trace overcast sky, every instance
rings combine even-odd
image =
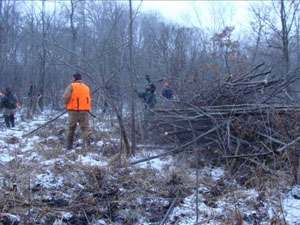
[[[224,25],[230,26],[234,26],[238,29],[244,27],[248,24],[248,7],[251,2],[243,0],[237,1],[195,1],[190,0],[174,1],[152,0],[144,0],[141,5],[140,9],[145,12],[154,11],[160,12],[166,19],[183,25],[190,26],[201,26],[205,28],[212,28],[214,25],[214,20],[216,24],[223,20],[223,24],[218,26],[224,27]],[[137,7],[141,1],[138,0],[134,1],[134,7]]]
[[[133,8],[137,9],[139,6],[139,10],[143,12],[159,12],[167,21],[177,23],[184,26],[195,26],[210,30],[214,32],[218,32],[226,26],[235,26],[236,30],[239,31],[246,29],[249,24],[249,13],[248,9],[249,5],[255,2],[260,2],[253,0],[249,1],[243,0],[219,0],[215,1],[211,0],[179,0],[175,1],[157,0],[133,0]],[[47,8],[53,9],[54,0],[46,0]],[[41,10],[41,1],[36,1],[36,6]],[[116,0],[128,5],[128,0]],[[62,2],[66,3],[67,1],[56,0],[58,2]]]

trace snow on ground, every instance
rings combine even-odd
[[[90,154],[84,155],[79,157],[76,161],[77,162],[81,163],[86,166],[99,166],[106,167],[108,165],[107,161],[103,160],[99,155],[100,154],[96,154],[92,153],[94,154]]]
[[[167,156],[162,158],[157,158],[147,161],[140,163],[139,166],[141,168],[153,168],[159,170],[157,171],[161,171],[162,170],[164,166],[171,165],[173,161],[171,156]],[[142,159],[146,159],[164,152],[160,149],[152,150],[151,152],[147,152],[145,149],[141,149],[143,150],[135,157],[131,157],[131,162],[134,162]]]
[[[47,126],[34,134],[25,138],[21,137],[56,116],[55,113],[49,111],[31,121],[20,121],[17,114],[16,127],[8,130],[2,122],[0,129],[0,164],[5,165],[13,171],[15,167],[22,165],[24,168],[22,172],[19,176],[30,176],[31,185],[36,188],[54,189],[58,189],[67,184],[75,190],[82,190],[83,186],[75,181],[74,177],[69,177],[68,183],[60,171],[67,170],[69,165],[74,165],[88,167],[109,168],[109,158],[103,156],[101,149],[104,144],[109,144],[102,140],[98,141],[94,144],[99,151],[95,152],[83,152],[81,147],[82,141],[77,141],[77,147],[73,150],[68,152],[64,149],[59,147],[57,143],[64,143],[63,135],[58,137],[52,134],[51,125]],[[195,192],[183,199],[172,211],[169,217],[169,221],[173,224],[184,225],[190,225],[195,224],[196,218],[196,199],[199,198],[198,211],[199,215],[197,223],[210,225],[223,224],[226,219],[231,215],[238,212],[242,215],[245,225],[252,224],[255,219],[265,216],[265,220],[258,224],[266,224],[272,218],[284,218],[287,224],[294,225],[300,225],[300,187],[297,186],[288,188],[291,192],[278,192],[278,195],[272,193],[272,190],[265,190],[264,196],[269,194],[272,198],[270,202],[260,202],[261,193],[253,189],[247,189],[244,187],[240,187],[232,181],[233,191],[228,190],[216,198],[207,198],[208,194],[225,176],[225,171],[221,168],[205,167],[200,170],[200,181],[205,179],[210,181],[211,186],[200,185],[197,193]],[[133,166],[133,169],[143,168],[156,170],[161,175],[166,167],[168,172],[179,170],[178,166],[172,156],[165,156],[157,158]],[[164,151],[159,149],[149,151],[145,148],[129,160],[132,162],[157,155]],[[2,167],[0,177],[0,184],[3,188],[5,185],[11,186],[20,181],[16,178],[8,180],[5,174],[10,171],[3,171],[5,167]],[[59,119],[61,121],[55,131],[65,133],[65,129],[67,124],[67,115],[65,114]],[[110,126],[106,123],[97,124],[93,124],[98,130],[105,133],[110,131]],[[195,171],[191,169],[187,173],[191,180],[195,180]],[[70,212],[61,211],[61,218],[71,218]],[[265,209],[266,214],[259,215],[256,209],[257,207],[261,209]],[[71,199],[70,193],[63,193],[64,199]],[[45,199],[52,199],[51,194],[45,191]],[[106,224],[105,220],[98,220],[96,224]],[[60,221],[56,220],[54,224],[64,224]],[[117,138],[114,136],[111,140],[118,142]],[[142,220],[144,225],[151,224]],[[82,176],[79,171],[76,176]],[[124,191],[121,187],[119,191]],[[77,174],[75,170],[73,175]],[[231,222],[226,221],[228,225]],[[253,205],[255,201],[257,205]]]

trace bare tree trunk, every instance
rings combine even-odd
[[[256,41],[255,48],[252,61],[252,64],[254,64],[256,59],[257,59],[258,52],[261,39],[262,31],[263,27],[261,19],[261,16],[258,12],[258,16],[257,14],[258,18],[259,28],[257,33],[257,37]]]
[[[72,51],[75,52],[76,52],[76,44],[77,34],[74,24],[74,18],[75,8],[74,1],[72,0],[70,1],[71,5],[70,22],[70,26],[72,35],[71,48]],[[75,65],[76,64],[75,55],[73,54],[71,54],[70,64],[73,65]]]
[[[0,0],[0,60],[3,61],[1,60],[2,58],[2,47],[3,43],[2,39],[3,39],[2,37],[3,33],[2,35],[3,30],[2,23],[3,18],[2,17],[2,0]],[[1,64],[3,63],[1,62],[0,63],[0,68],[2,68]],[[0,69],[1,72],[3,70],[1,69]]]
[[[82,54],[83,58],[86,58],[86,35],[87,31],[86,26],[87,28],[86,23],[86,17],[85,10],[86,6],[86,2],[85,0],[81,3],[83,4],[82,6],[82,10],[83,26],[83,37],[82,50]],[[83,62],[83,67],[85,72],[87,69],[86,62]]]
[[[289,59],[289,48],[288,50],[289,44],[289,32],[287,26],[287,17],[286,13],[284,0],[281,0],[280,16],[282,28],[282,37],[281,35],[282,41],[282,46],[284,65],[284,73],[288,73],[290,64]]]
[[[34,64],[35,59],[34,54],[34,2],[35,1],[31,0],[31,4],[30,27],[30,57],[29,57],[32,63],[30,69],[31,78],[30,82],[34,82],[32,81],[32,77],[35,73]],[[34,115],[35,111],[35,106],[34,102],[36,102],[37,93],[36,89],[35,80],[34,83],[32,85],[32,91],[31,96],[28,96],[28,105],[26,118],[28,119],[32,119]]]
[[[297,66],[298,70],[300,66],[300,54],[299,37],[300,33],[299,35],[300,23],[300,17],[296,19],[296,41],[297,57]],[[300,149],[298,149],[298,161],[297,178],[297,184],[300,185]],[[299,100],[299,95],[298,98]]]
[[[300,17],[294,21],[296,21],[296,43],[297,59],[297,68],[300,68],[300,48],[299,44],[300,46],[300,40],[298,39],[300,39],[299,35],[300,35],[299,31],[300,27]]]
[[[299,186],[300,184],[300,149],[298,149],[298,161],[297,176],[297,180],[296,182]]]
[[[43,0],[42,3],[42,37],[43,35],[42,44],[42,59],[40,79],[39,86],[39,93],[41,96],[39,102],[36,103],[39,104],[40,102],[40,107],[41,111],[43,111],[44,105],[43,101],[44,99],[44,91],[45,83],[46,65],[46,45],[45,41],[46,37],[45,20],[45,0]]]
[[[131,98],[131,122],[132,128],[131,135],[132,139],[131,154],[135,154],[136,143],[136,139],[135,132],[136,134],[135,123],[135,110],[134,91],[134,83],[133,64],[133,35],[132,28],[133,24],[132,11],[132,0],[129,0],[130,14],[129,34],[129,57],[130,78]],[[130,155],[129,151],[128,153],[127,151],[127,155]]]
[[[290,55],[289,48],[289,35],[294,23],[295,23],[295,17],[298,10],[299,3],[297,2],[291,1],[290,5],[288,10],[286,10],[286,0],[281,0],[280,3],[280,12],[281,28],[282,26],[281,33],[282,48],[283,60],[283,65],[284,71],[283,69],[284,74],[287,74],[290,70],[290,58],[289,53]],[[291,98],[292,95],[293,97],[293,92],[296,87],[295,87],[291,85],[286,88],[286,89],[288,97]]]

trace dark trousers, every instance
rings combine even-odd
[[[15,125],[15,119],[14,115],[15,113],[15,109],[12,109],[4,108],[4,110],[3,114],[5,122],[7,127],[14,127]]]
[[[5,115],[4,117],[6,125],[9,129],[9,127],[14,127],[15,125],[15,121],[14,114],[11,114],[8,116]]]

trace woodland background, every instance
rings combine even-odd
[[[298,211],[299,205],[296,200],[300,198],[300,175],[299,150],[299,115],[300,18],[299,1],[255,1],[249,3],[249,29],[240,30],[225,23],[226,8],[212,6],[211,15],[213,22],[210,28],[199,26],[185,26],[165,21],[162,15],[155,13],[142,13],[139,8],[133,9],[131,1],[34,1],[0,0],[0,87],[11,86],[21,103],[16,131],[3,128],[1,147],[3,159],[8,156],[2,163],[2,211],[23,216],[25,222],[38,221],[48,212],[52,225],[58,219],[57,208],[72,212],[74,224],[78,224],[78,218],[82,219],[82,224],[92,224],[88,221],[103,219],[109,224],[133,224],[140,220],[164,224],[173,207],[182,205],[184,200],[194,192],[193,211],[189,216],[181,212],[173,218],[171,224],[186,217],[195,216],[196,225],[200,220],[220,221],[220,224],[241,224],[245,221],[250,224],[268,221],[272,224],[288,224],[280,194],[288,193],[296,206],[292,208]],[[76,136],[76,151],[66,152],[64,148],[67,119],[61,99],[62,94],[75,72],[81,72],[84,82],[91,87],[93,102],[92,111],[98,118],[93,119],[94,149],[81,149],[80,137]],[[141,100],[137,98],[135,90],[143,91],[146,74],[156,86],[157,105],[150,115],[145,112]],[[174,153],[173,161],[166,168],[166,174],[152,168],[143,169],[132,166],[160,158],[163,162]],[[43,174],[52,178],[53,171],[53,180],[70,176],[71,188],[65,183],[48,187],[33,174]],[[161,93],[163,81],[168,82],[175,96],[167,107],[163,107]],[[81,158],[92,154],[98,163],[105,159],[105,163],[100,166],[83,166]],[[217,175],[200,174],[203,168],[213,168],[214,166],[223,168],[222,178],[217,180]],[[241,189],[248,196],[252,188],[257,192],[250,204],[246,200],[240,208]],[[28,96],[30,81],[34,88],[32,100]],[[51,123],[40,124],[39,116],[46,117]],[[199,211],[199,204],[209,208],[206,212]],[[146,196],[150,197],[149,203],[138,202]],[[221,205],[222,209],[216,219],[215,210]],[[43,167],[46,161],[50,164],[47,170]],[[70,191],[68,199],[62,195]],[[102,114],[107,102],[106,115]],[[270,206],[275,208],[270,216]],[[224,207],[230,211],[224,215]],[[223,196],[228,205],[222,203]],[[146,213],[150,206],[150,216]],[[30,195],[34,193],[37,201]],[[80,163],[73,164],[79,158]],[[291,192],[293,186],[297,190]]]
[[[126,106],[130,104],[131,88],[142,88],[145,82],[144,77],[147,73],[152,80],[166,79],[177,93],[188,100],[193,98],[199,90],[203,90],[209,85],[226,80],[229,76],[236,77],[263,62],[267,67],[272,68],[272,77],[282,77],[299,67],[300,60],[299,23],[300,19],[298,1],[275,1],[269,4],[262,2],[253,2],[249,8],[252,15],[247,33],[241,33],[233,27],[226,26],[222,17],[225,14],[221,7],[215,13],[215,21],[211,29],[206,29],[199,27],[184,27],[177,24],[166,23],[161,15],[153,13],[142,13],[137,10],[132,12],[132,22],[130,18],[129,2],[119,1],[51,1],[51,8],[42,1],[9,1],[1,0],[0,5],[0,83],[1,87],[8,85],[14,87],[14,91],[21,97],[25,96],[28,92],[28,84],[31,80],[36,86],[38,92],[42,94],[42,105],[48,106],[60,102],[61,92],[69,82],[71,74],[75,71],[79,71],[91,77],[83,79],[92,86],[95,80],[112,96],[118,101],[123,101]],[[290,94],[297,92],[297,87],[294,87]],[[132,47],[132,58],[130,54],[130,47]],[[101,91],[96,95],[104,95]]]
[[[161,99],[162,81],[168,81],[176,97],[176,103],[171,109],[194,107],[245,104],[262,104],[287,106],[292,105],[294,110],[298,103],[298,97],[300,54],[300,20],[299,1],[285,1],[285,0],[266,2],[257,1],[249,4],[249,12],[251,16],[248,29],[243,29],[243,34],[233,26],[225,24],[226,11],[231,9],[227,7],[216,7],[216,4],[211,4],[212,27],[208,29],[194,26],[189,27],[165,22],[162,16],[156,13],[144,13],[132,8],[132,2],[114,1],[5,1],[1,0],[0,5],[0,87],[11,85],[25,107],[37,101],[40,109],[49,108],[63,110],[61,98],[64,89],[69,82],[72,74],[77,71],[83,74],[83,80],[90,86],[93,93],[93,111],[101,111],[108,104],[117,118],[127,155],[134,154],[138,136],[137,112],[142,108],[134,90],[142,90],[146,82],[145,77],[149,76],[152,82],[156,84],[158,103]],[[28,101],[29,82],[34,84],[34,101]],[[30,105],[26,118],[31,118],[37,110]],[[297,138],[296,133],[282,143],[287,143]],[[124,120],[124,108],[130,117]],[[293,121],[297,131],[297,121]],[[280,138],[284,134],[275,134]],[[270,137],[274,134],[264,134]]]

